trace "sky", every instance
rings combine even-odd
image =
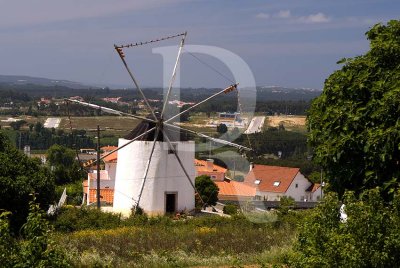
[[[246,0],[145,0],[130,1],[124,0],[0,0],[0,75],[25,75],[68,80],[97,85],[130,85],[130,79],[113,47],[114,44],[134,43],[187,31],[186,45],[199,45],[214,46],[228,50],[239,56],[249,65],[258,86],[278,85],[287,87],[322,88],[324,81],[332,72],[341,67],[335,63],[343,57],[353,57],[365,53],[369,48],[364,33],[376,23],[400,18],[400,1],[396,0]],[[233,78],[229,68],[213,57],[202,54],[195,54],[201,62],[184,50],[181,62],[181,87],[226,87]],[[178,46],[179,38],[126,50],[126,59],[141,86],[163,86],[163,59],[160,54],[153,53],[152,48],[167,46]]]

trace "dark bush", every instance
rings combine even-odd
[[[238,213],[238,207],[236,205],[232,204],[226,204],[223,208],[223,213],[229,215],[234,215]]]

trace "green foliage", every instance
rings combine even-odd
[[[11,121],[10,125],[14,130],[18,130],[24,125],[27,123],[25,120],[18,120],[20,121],[12,122]]]
[[[282,196],[280,200],[280,202],[278,210],[281,214],[288,214],[290,209],[294,207],[295,205],[295,201],[292,197]]]
[[[223,213],[229,215],[236,215],[238,212],[238,207],[234,204],[226,204],[223,208]]]
[[[336,194],[330,193],[324,199],[323,203],[311,212],[300,229],[300,233],[294,248],[295,252],[291,261],[293,267],[398,267],[400,259],[400,192],[395,195],[391,205],[386,205],[380,194],[380,189],[366,190],[358,199],[353,192],[347,192],[344,197],[345,209],[348,217],[346,222],[341,222],[339,215],[339,208],[341,204]]]
[[[263,155],[267,154],[271,154],[278,155],[278,151],[282,152],[282,159],[305,159],[308,151],[307,142],[307,138],[305,134],[297,132],[290,131],[270,129],[262,132],[249,135],[250,143],[255,152],[252,156],[256,162],[258,158],[263,158]],[[248,141],[242,137],[243,141],[242,142],[243,145],[248,146]]]
[[[54,220],[53,224],[56,230],[64,232],[68,232],[87,229],[91,229],[110,228],[117,227],[121,225],[121,216],[117,214],[102,212],[95,208],[85,208],[67,207],[63,207],[58,214]]]
[[[196,177],[195,182],[195,186],[202,199],[206,204],[211,205],[215,205],[218,200],[218,196],[219,190],[218,186],[212,181],[210,177],[206,175],[204,175]],[[195,206],[198,207],[199,203]],[[202,205],[201,203],[200,206]]]
[[[44,218],[38,204],[31,202],[27,221],[23,226],[21,230],[22,235],[20,239],[13,238],[10,234],[8,218],[8,214],[3,212],[0,216],[0,259],[2,267],[68,267],[70,266],[66,257],[55,245],[55,244],[49,237],[50,227],[48,223]]]
[[[11,224],[13,231],[19,230],[28,215],[30,195],[32,193],[36,193],[38,202],[43,209],[47,209],[50,203],[54,202],[54,179],[47,169],[41,165],[40,160],[29,158],[11,146],[4,135],[0,132],[0,208],[11,212]]]
[[[82,181],[85,175],[84,171],[80,167],[78,161],[74,159],[76,155],[74,151],[63,146],[55,144],[55,145],[51,146],[47,152],[47,159],[53,173],[56,179],[56,184],[64,184],[78,181]]]
[[[61,196],[64,190],[64,188],[66,188],[67,198],[67,204],[72,205],[80,205],[82,204],[83,192],[82,182],[81,181],[77,181],[72,183],[61,185],[56,186],[56,198],[62,197]]]
[[[270,223],[255,223],[240,215],[236,215],[229,218],[225,217],[209,216],[180,220],[173,220],[167,217],[152,217],[146,218],[141,216],[123,220],[123,224],[128,226],[116,228],[110,228],[99,230],[84,230],[57,236],[58,243],[64,245],[70,259],[73,259],[75,266],[107,265],[113,267],[161,267],[176,267],[199,266],[232,265],[236,268],[240,265],[252,263],[261,263],[268,260],[270,250],[289,246],[295,234],[295,228],[277,227]]]
[[[228,130],[227,126],[224,124],[222,123],[218,125],[217,128],[217,132],[221,134],[223,134],[227,132]]]
[[[323,94],[314,101],[308,115],[309,140],[311,145],[315,148],[315,159],[325,169],[330,187],[341,195],[347,190],[352,190],[359,194],[365,189],[369,189],[380,186],[386,198],[390,198],[399,184],[400,170],[399,162],[400,158],[400,67],[399,63],[400,53],[400,21],[392,20],[386,25],[377,24],[366,34],[370,42],[370,49],[365,55],[339,61],[344,64],[341,70],[335,71],[325,82]]]

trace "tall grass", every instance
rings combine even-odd
[[[215,266],[222,265],[239,266],[245,264],[260,264],[264,263],[275,264],[282,263],[292,243],[297,230],[293,224],[282,224],[268,220],[261,223],[250,222],[246,217],[238,215],[230,218],[214,217],[204,217],[187,219],[175,221],[166,217],[149,218],[141,216],[114,222],[114,227],[109,224],[107,229],[100,229],[96,223],[92,228],[86,225],[81,230],[67,233],[56,233],[54,238],[64,249],[75,266],[147,267]]]

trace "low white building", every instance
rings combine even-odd
[[[301,174],[299,168],[282,167],[278,166],[256,165],[251,165],[250,170],[245,179],[246,184],[256,187],[256,200],[279,201],[284,196],[291,197],[296,201],[318,201],[322,195],[322,190],[319,184],[315,184],[309,181],[305,176]]]

